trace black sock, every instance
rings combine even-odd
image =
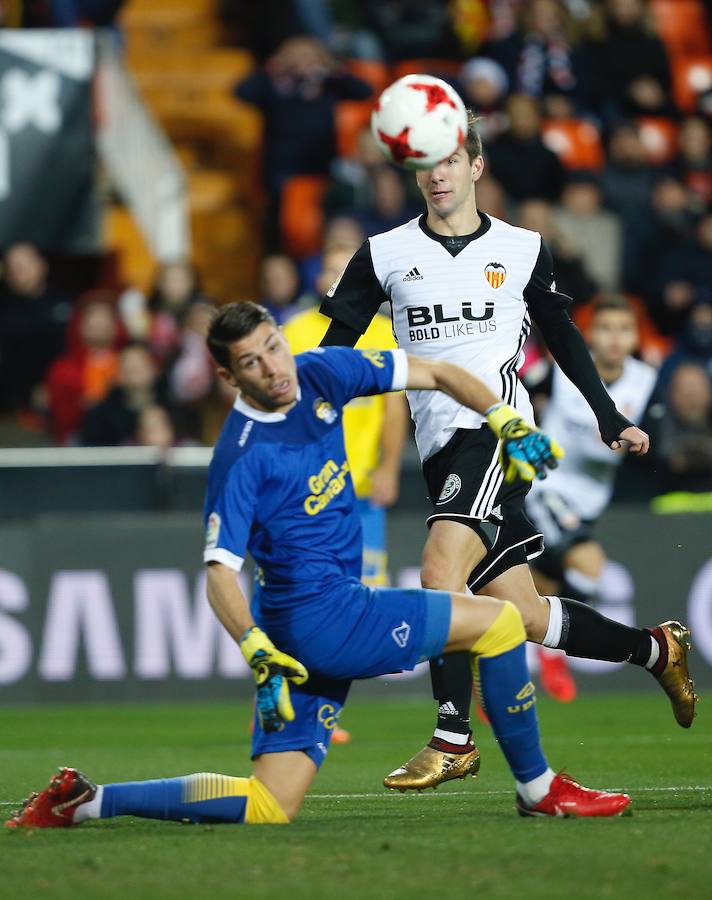
[[[469,652],[458,652],[444,655],[430,661],[430,666],[433,694],[439,705],[437,724],[438,730],[469,736],[471,731],[470,712],[472,693],[472,672]]]
[[[563,620],[561,637],[558,646],[571,656],[615,662],[627,661],[644,667],[650,659],[652,647],[651,642],[654,638],[648,630],[630,627],[603,616],[590,606],[568,598],[561,598]]]

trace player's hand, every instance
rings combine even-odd
[[[632,425],[622,430],[618,439],[611,444],[612,449],[627,448],[628,452],[637,455],[643,455],[648,452],[650,440],[648,434],[637,427]]]
[[[398,500],[399,484],[399,472],[383,465],[376,468],[373,472],[371,478],[371,491],[370,498],[372,503],[376,506],[384,508],[392,506]]]
[[[546,435],[534,426],[527,424],[513,407],[502,403],[491,407],[487,414],[487,420],[490,427],[500,439],[499,461],[507,482],[512,482],[518,477],[526,481],[531,481],[535,478],[546,479],[547,469],[557,468],[557,459],[563,458],[564,452],[557,442]]]
[[[308,673],[305,667],[295,659],[277,650],[265,633],[254,625],[243,634],[239,645],[245,659],[252,670],[257,686],[257,708],[262,728],[266,733],[282,731],[285,722],[293,720],[295,716],[290,697],[288,681],[301,685],[308,679]]]

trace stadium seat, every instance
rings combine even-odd
[[[677,153],[678,145],[678,125],[670,119],[663,117],[640,117],[636,119],[640,137],[646,152],[648,162],[653,165],[664,165],[671,161]]]
[[[120,283],[132,285],[147,293],[151,288],[156,266],[156,261],[138,226],[129,211],[123,206],[114,205],[108,207],[104,215],[103,224],[103,246],[108,250],[116,253],[118,260],[118,276]]]
[[[372,86],[374,93],[374,99],[386,87],[390,80],[388,67],[384,63],[374,60],[351,59],[346,61],[346,67],[350,73],[360,78],[368,83]]]
[[[159,4],[142,0],[131,0],[122,10],[119,19],[122,30],[126,36],[126,44],[130,51],[141,49],[147,51],[181,47],[184,51],[219,45],[225,36],[225,29],[219,17],[219,0],[165,0]]]
[[[679,108],[686,113],[691,113],[695,111],[697,99],[701,93],[712,89],[712,54],[688,59],[682,58],[673,61],[673,91],[675,100]]]
[[[324,217],[322,203],[326,187],[327,179],[323,177],[302,175],[293,177],[286,182],[282,192],[280,227],[284,248],[286,252],[300,259],[316,254],[320,251]]]
[[[685,56],[706,54],[712,51],[710,39],[710,28],[705,11],[701,3],[696,0],[652,0],[650,7],[657,32],[665,44],[669,54],[673,58]]]
[[[373,90],[373,96],[367,100],[359,101],[344,101],[338,104],[336,110],[335,123],[338,152],[340,156],[350,156],[355,152],[359,132],[369,124],[371,111],[379,95],[388,83],[389,75],[387,67],[382,63],[377,61],[357,60],[350,60],[345,64],[350,72],[370,84]]]
[[[445,78],[457,76],[462,68],[462,62],[450,59],[428,58],[414,58],[394,64],[392,68],[392,81],[410,74],[422,73]]]
[[[542,124],[542,138],[547,147],[556,153],[564,166],[570,169],[577,169],[598,170],[602,168],[604,160],[604,154],[598,131],[593,124],[583,119],[572,118],[570,119],[555,119],[545,120]]]

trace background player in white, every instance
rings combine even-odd
[[[593,526],[611,500],[616,472],[624,457],[624,452],[612,450],[602,444],[595,418],[589,408],[581,403],[578,391],[557,366],[552,366],[550,396],[542,418],[541,427],[567,449],[566,456],[544,484],[534,485],[525,502],[526,513],[544,537],[545,551],[531,564],[535,583],[541,595],[561,594],[586,603],[595,600],[606,557],[604,550],[593,536]],[[595,366],[612,400],[632,420],[640,421],[651,399],[657,378],[657,370],[631,355],[637,347],[638,335],[635,314],[624,296],[606,293],[595,302],[587,340]],[[542,686],[554,697],[565,702],[575,698],[575,684],[562,653],[541,647],[540,654],[553,657],[542,670]]]
[[[551,255],[538,233],[515,227],[477,210],[474,188],[484,169],[481,142],[471,114],[467,137],[458,151],[432,169],[415,174],[428,211],[422,217],[364,242],[322,304],[322,311],[334,319],[323,344],[354,344],[384,300],[390,302],[395,336],[400,346],[419,356],[448,359],[478,375],[526,418],[532,416],[528,395],[516,377],[523,345],[534,319],[556,361],[587,401],[595,415],[603,441],[613,448],[624,444],[635,454],[647,453],[649,437],[618,412],[600,380],[581,335],[568,314],[569,298],[555,291]],[[676,663],[682,646],[689,633],[677,622],[650,630],[631,628],[603,617],[590,607],[568,598],[539,596],[526,562],[541,552],[541,537],[522,512],[526,486],[505,484],[497,462],[497,448],[479,416],[446,397],[408,392],[423,469],[433,507],[420,575],[423,586],[453,590],[463,589],[510,598],[522,612],[529,639],[574,655],[613,661],[628,661],[651,670],[669,695],[677,722],[688,728],[693,719],[695,699],[691,681]],[[471,739],[469,715],[471,688],[468,659],[457,655],[431,662],[434,695],[440,704],[437,726],[430,744],[385,780],[386,786],[412,788],[436,785],[449,778],[443,755],[458,752],[476,766],[478,753]]]

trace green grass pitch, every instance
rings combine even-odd
[[[591,786],[628,789],[634,800],[634,817],[611,820],[522,820],[514,814],[512,782],[488,728],[477,726],[483,761],[480,776],[419,795],[388,794],[380,786],[381,777],[419,747],[431,727],[432,706],[425,698],[383,701],[354,698],[343,719],[354,734],[354,743],[333,749],[297,822],[290,826],[191,826],[125,818],[86,824],[76,829],[15,832],[0,828],[0,898],[210,898],[339,898],[555,898],[710,897],[712,879],[712,729],[703,697],[700,715],[689,733],[675,726],[666,699],[657,692],[637,695],[585,696],[566,708],[540,699],[539,710],[545,746],[553,768],[564,768]],[[56,764],[72,764],[99,781],[137,779],[207,771],[247,774],[249,703],[231,704],[122,705],[0,709],[0,813],[10,814],[12,802],[43,786]]]

